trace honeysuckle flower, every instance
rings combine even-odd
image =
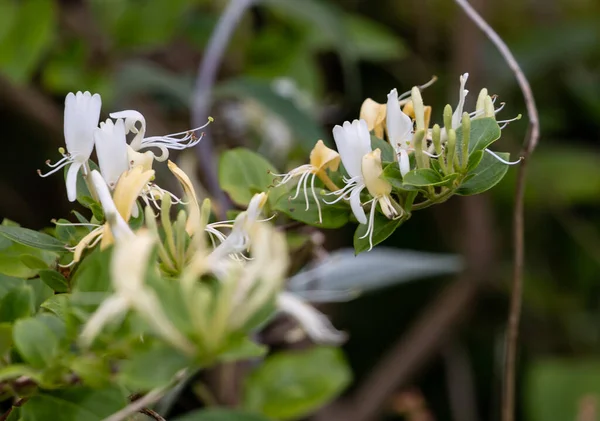
[[[117,181],[122,174],[129,169],[128,156],[124,121],[119,118],[114,124],[112,120],[108,119],[104,122],[100,123],[100,127],[94,130],[94,138],[100,171],[106,182],[111,189],[115,188]]]
[[[387,111],[386,118],[386,124],[389,142],[394,148],[398,158],[399,167],[402,177],[410,171],[409,152],[413,150],[413,145],[411,144],[413,137],[413,123],[410,117],[401,110],[398,100],[398,94],[396,89],[392,89],[388,95]]]
[[[202,136],[196,137],[195,132],[202,129],[212,122],[212,118],[209,117],[209,121],[203,126],[186,131],[162,136],[157,136],[145,137],[146,127],[146,121],[142,114],[134,110],[126,110],[118,112],[112,113],[109,116],[116,119],[124,119],[127,133],[134,133],[135,135],[130,144],[131,149],[136,153],[143,149],[156,148],[162,151],[160,155],[153,157],[158,161],[164,161],[168,159],[169,155],[169,149],[182,150],[194,146],[200,142]],[[139,128],[136,124],[139,123]]]
[[[331,193],[340,197],[328,203],[331,204],[343,199],[349,200],[350,205],[354,215],[359,223],[363,224],[367,224],[367,218],[360,201],[360,193],[365,187],[362,171],[362,158],[371,151],[371,140],[367,125],[364,120],[355,120],[351,123],[346,121],[342,126],[336,125],[333,130],[334,140],[338,149],[341,161],[349,176],[349,178],[344,177],[345,186],[341,189]]]
[[[391,197],[392,186],[389,182],[379,177],[383,174],[380,149],[376,149],[369,153],[362,158],[362,171],[365,184],[370,194],[373,198],[371,201],[371,208],[368,223],[367,231],[361,238],[368,237],[370,246],[369,251],[373,248],[372,239],[374,228],[374,220],[376,204],[379,204],[384,215],[390,219],[394,219],[400,217],[403,211],[400,207]]]
[[[367,125],[369,131],[373,131],[376,137],[383,138],[386,120],[386,112],[387,105],[379,103],[368,97],[361,106],[359,118],[366,121]]]
[[[98,196],[104,212],[106,223],[97,227],[80,240],[78,244],[70,249],[74,253],[73,260],[68,266],[75,264],[79,261],[84,250],[94,246],[101,241],[101,248],[103,249],[112,244],[116,236],[129,236],[132,232],[127,223],[132,215],[132,208],[138,209],[136,201],[138,197],[150,178],[154,177],[154,170],[144,171],[142,167],[137,167],[121,175],[112,196],[110,190],[101,174],[94,169],[90,175],[91,182]]]
[[[282,291],[277,295],[277,306],[280,311],[289,315],[297,321],[309,337],[316,343],[337,344],[344,342],[347,337],[346,333],[336,330],[326,316],[297,296],[290,292]]]
[[[278,174],[272,173],[273,176],[284,177],[276,183],[276,186],[283,185],[298,177],[298,181],[295,194],[291,199],[296,199],[300,193],[300,189],[303,189],[307,212],[310,205],[308,195],[308,183],[310,178],[310,190],[318,210],[319,223],[322,223],[322,218],[321,207],[315,189],[315,181],[316,177],[320,178],[330,190],[334,191],[338,189],[327,175],[325,170],[337,171],[340,161],[339,153],[325,146],[322,140],[319,140],[311,151],[309,164],[302,165],[292,170],[286,174]]]
[[[475,112],[469,113],[469,117],[473,119],[481,117],[495,117],[495,114],[502,110],[505,104],[501,104],[499,108],[494,108],[494,101],[487,94],[487,90],[483,89],[478,98]],[[465,89],[466,84],[469,74],[465,73],[459,77],[460,83],[459,98],[457,106],[452,115],[452,128],[456,130],[461,126],[464,107],[466,97],[469,91]],[[507,165],[514,165],[519,163],[521,159],[513,162],[505,160],[492,151],[487,147],[485,151],[501,162]],[[520,115],[512,119],[496,121],[501,125],[501,129],[511,122],[520,119]]]
[[[68,200],[72,202],[76,200],[76,187],[77,175],[80,168],[84,167],[92,152],[94,145],[94,130],[98,127],[101,105],[101,97],[97,94],[93,95],[87,92],[68,93],[65,100],[64,119],[64,133],[67,152],[61,149],[64,158],[53,164],[47,162],[47,165],[53,169],[43,175],[38,169],[38,174],[43,177],[50,175],[58,171],[65,166],[70,164],[66,179],[66,185]]]
[[[164,340],[174,347],[186,353],[191,354],[195,353],[195,347],[187,338],[180,333],[167,317],[155,292],[145,284],[146,273],[149,269],[150,259],[157,239],[147,232],[138,232],[138,233],[119,240],[115,243],[110,267],[111,279],[115,292],[104,301],[86,323],[80,336],[81,345],[89,346],[102,330],[106,324],[116,320],[121,320],[128,311],[133,310],[146,321],[151,328]],[[113,232],[116,238],[118,233]]]
[[[244,257],[243,253],[250,247],[250,232],[256,223],[259,222],[259,218],[263,208],[267,201],[268,195],[263,192],[254,195],[249,204],[247,210],[240,213],[234,220],[230,234],[216,247],[210,255],[209,259],[214,262],[218,262],[228,256],[238,259]],[[217,223],[216,225],[209,224],[213,227],[225,225]]]
[[[188,213],[186,227],[187,233],[191,236],[195,233],[200,221],[200,209],[195,191],[192,182],[185,172],[178,167],[175,163],[169,160],[168,163],[168,167],[178,180],[180,182],[188,201]]]

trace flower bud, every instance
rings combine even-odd
[[[464,112],[462,118],[462,138],[461,157],[460,155],[461,163],[461,169],[466,170],[468,163],[469,148],[470,138],[471,122],[468,112]]]

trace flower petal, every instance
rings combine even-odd
[[[397,90],[393,89],[388,95],[386,125],[388,134],[388,138],[390,143],[398,154],[400,149],[408,149],[408,143],[412,138],[411,134],[413,127],[413,123],[409,116],[402,111],[399,104]]]
[[[77,92],[77,94],[69,93],[66,97],[65,101],[64,120],[64,132],[66,147],[71,156],[74,161],[85,162],[91,154],[94,146],[94,142],[93,133],[98,125],[101,105],[101,97],[97,94],[92,95],[88,92]]]
[[[315,145],[310,154],[310,165],[316,170],[325,169],[329,169],[333,171],[337,171],[340,161],[340,155],[335,151],[327,147],[321,139]]]
[[[356,218],[359,223],[363,224],[367,224],[367,218],[363,208],[360,201],[360,194],[364,187],[364,184],[360,184],[352,188],[352,192],[351,192],[349,201],[352,211]]]
[[[114,123],[108,118],[106,122],[100,123],[100,128],[95,129],[94,136],[99,165],[101,173],[110,188],[114,189],[119,178],[129,168],[127,147],[124,121],[121,118]]]
[[[200,210],[197,197],[192,182],[185,172],[179,168],[176,164],[169,160],[168,162],[168,166],[170,170],[175,176],[181,184],[188,201],[188,216],[186,226],[186,230],[189,235],[193,235],[198,227],[199,227],[201,222],[200,217]]]
[[[135,133],[136,135],[132,141],[130,146],[136,151],[140,149],[142,141],[144,137],[146,129],[146,122],[144,116],[139,112],[135,110],[124,110],[119,112],[109,113],[110,117],[116,119],[125,119],[125,128],[127,133]],[[137,121],[141,123],[141,127],[139,129],[136,125]]]
[[[67,173],[66,180],[66,185],[68,200],[73,203],[77,197],[77,175],[83,163],[76,161],[71,164]]]

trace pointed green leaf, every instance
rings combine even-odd
[[[403,178],[403,184],[406,185],[421,187],[429,186],[433,186],[445,184],[445,182],[441,175],[434,170],[430,168],[424,168],[420,169],[417,169],[407,172]]]
[[[504,164],[489,154],[485,154],[477,167],[468,173],[469,179],[460,186],[455,193],[463,196],[478,194],[488,190],[501,181],[508,171],[508,165]],[[503,159],[508,160],[510,155],[507,153],[496,153]]]
[[[66,252],[65,246],[62,242],[51,236],[43,233],[20,227],[6,226],[0,225],[0,234],[12,241],[31,247],[56,252]]]
[[[499,126],[494,118],[488,117],[486,118],[479,118],[471,121],[471,129],[469,143],[469,153],[479,150],[484,150],[501,137],[501,131]],[[459,127],[456,131],[456,144],[461,146],[462,138],[462,127]],[[457,153],[460,154],[460,147],[457,147]]]
[[[19,260],[29,268],[34,270],[38,273],[40,269],[47,269],[48,265],[45,261],[33,255],[29,254],[24,254],[19,256]]]
[[[390,144],[390,143],[371,134],[371,142],[372,150],[380,149],[381,153],[381,158],[382,162],[394,162],[396,153],[395,153],[394,149]]]
[[[30,318],[18,320],[15,324],[13,331],[13,337],[15,345],[22,358],[35,368],[43,368],[50,364],[57,357],[59,350],[59,338],[54,330],[40,318]]]

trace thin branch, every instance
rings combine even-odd
[[[504,383],[502,406],[502,421],[513,421],[515,409],[515,387],[517,348],[522,301],[524,254],[524,192],[528,159],[538,144],[540,131],[538,113],[531,87],[521,68],[507,46],[501,38],[473,8],[466,0],[454,0],[473,22],[481,29],[497,48],[514,74],[524,97],[530,124],[529,129],[523,147],[523,153],[524,160],[519,167],[515,192],[515,202],[513,214],[514,259],[512,289],[506,340]]]
[[[219,20],[209,40],[204,57],[199,66],[197,78],[192,100],[192,127],[200,127],[206,122],[212,101],[212,90],[216,80],[216,76],[227,47],[232,36],[246,10],[252,6],[255,0],[231,0]],[[219,186],[215,159],[213,157],[214,150],[209,125],[204,132],[204,137],[196,149],[197,158],[208,190],[220,205],[219,212],[224,215],[230,203],[226,196]]]
[[[147,408],[144,408],[139,411],[139,412],[157,421],[166,421],[166,419],[164,418],[159,414],[155,411]]]
[[[108,417],[102,421],[122,421],[133,415],[146,409],[163,397],[168,391],[186,376],[187,372],[183,370],[167,385],[152,390],[139,399],[134,401],[124,408]]]

